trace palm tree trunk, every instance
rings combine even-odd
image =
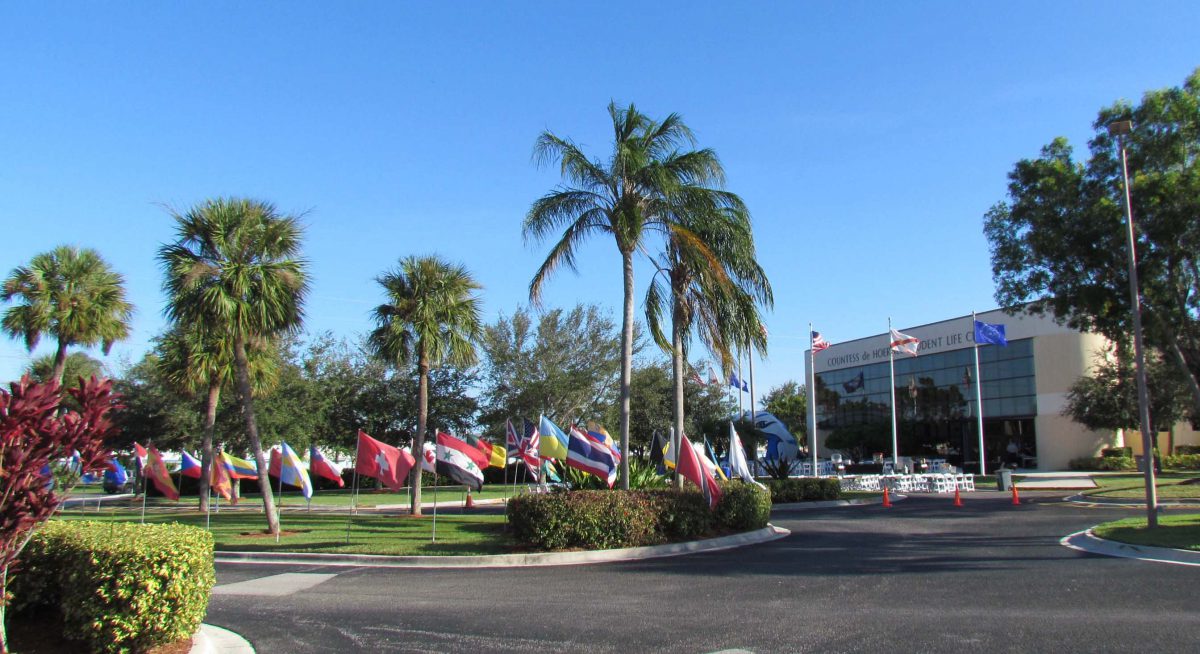
[[[418,365],[419,384],[418,389],[418,420],[416,436],[413,441],[412,451],[417,463],[412,469],[410,473],[411,503],[411,514],[415,516],[422,516],[421,496],[422,467],[420,463],[423,458],[422,450],[426,434],[428,411],[428,386],[429,364],[422,345]]]
[[[280,529],[270,482],[268,475],[268,463],[263,453],[255,416],[245,341],[243,336],[239,335],[235,337],[234,350],[237,384],[246,423],[247,433],[255,458],[258,470],[258,479],[265,512],[267,516],[268,530],[273,535],[279,534]]]
[[[209,501],[212,465],[214,464],[213,457],[213,438],[215,430],[216,411],[218,406],[221,387],[219,382],[214,381],[209,385],[202,439],[201,477],[199,483],[199,510],[207,513],[209,506]]]
[[[64,340],[60,339],[56,351],[52,379],[61,385],[63,376],[65,371],[65,363],[67,352],[67,344]]]
[[[620,380],[620,445],[622,455],[620,467],[620,488],[627,491],[630,486],[630,397],[632,369],[634,321],[634,275],[632,250],[628,251],[622,250],[624,303],[623,308],[621,376]]]
[[[676,466],[674,484],[677,489],[683,489],[683,478],[679,471],[679,461],[682,451],[681,446],[684,435],[684,365],[683,334],[684,318],[683,311],[679,304],[680,296],[677,291],[672,306],[672,356],[674,436],[675,440]]]

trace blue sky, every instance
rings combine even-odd
[[[352,338],[370,328],[369,310],[382,299],[373,278],[405,255],[435,253],[468,264],[483,284],[487,320],[525,303],[528,281],[549,246],[524,244],[519,225],[531,202],[559,182],[555,169],[538,169],[529,158],[534,140],[544,128],[573,138],[598,157],[608,155],[607,102],[634,103],[653,117],[677,111],[724,163],[730,189],[742,195],[753,212],[761,260],[775,288],[770,357],[755,367],[760,391],[802,374],[809,321],[834,343],[882,332],[890,315],[898,326],[921,324],[995,306],[982,215],[1003,196],[1011,165],[1061,134],[1083,149],[1097,110],[1120,98],[1135,100],[1146,90],[1179,84],[1200,62],[1198,3],[1033,2],[973,3],[458,3],[5,3],[0,10],[0,273],[61,242],[97,248],[126,279],[137,310],[132,336],[107,359],[115,369],[140,357],[164,324],[155,249],[173,237],[166,206],[181,209],[210,196],[243,195],[271,200],[288,212],[304,212],[313,285],[306,327]],[[547,287],[547,305],[600,302],[619,318],[620,272],[614,244],[599,239],[585,248],[579,276],[564,271]],[[0,341],[0,379],[14,378],[30,359],[19,341]],[[649,270],[639,267],[638,293],[644,292]]]

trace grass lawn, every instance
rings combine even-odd
[[[1146,518],[1132,518],[1106,523],[1093,528],[1093,533],[1099,537],[1137,545],[1155,546],[1200,551],[1200,514],[1187,514],[1185,515],[1159,515],[1159,528],[1151,531],[1146,529]]]
[[[1099,488],[1085,492],[1085,495],[1097,497],[1135,499],[1144,498],[1145,494],[1144,476],[1140,473],[1117,475],[1096,475],[1092,477]],[[1200,474],[1193,472],[1165,472],[1156,477],[1156,486],[1159,498],[1185,498],[1200,499],[1200,483],[1185,484],[1188,480],[1200,479]]]
[[[504,530],[504,516],[462,515],[437,516],[437,542],[431,542],[432,517],[385,516],[284,512],[281,517],[282,535],[279,542],[264,533],[266,522],[261,512],[228,511],[210,514],[212,530],[218,551],[235,551],[405,555],[476,555],[509,553],[514,544]],[[61,511],[56,519],[106,521],[139,521],[140,511],[105,509],[101,511]],[[163,513],[148,512],[145,521],[155,523],[180,523],[204,528],[206,515],[198,512],[181,512]]]
[[[408,492],[405,488],[400,492],[368,490],[360,488],[356,505],[361,508],[370,508],[382,505],[402,505],[407,508],[409,502]],[[316,490],[310,500],[313,507],[347,508],[351,506],[353,492],[346,489]],[[448,487],[438,487],[436,498],[439,506],[462,506],[466,495],[465,488],[461,486]],[[501,486],[497,485],[472,493],[475,500],[511,498],[522,492],[524,486],[518,486],[515,492],[512,486]],[[196,494],[182,496],[178,503],[159,496],[151,496],[147,501],[147,507],[195,507],[198,501]],[[274,493],[276,504],[291,508],[305,508],[309,505],[298,490],[285,488],[282,497],[278,492]],[[257,492],[242,494],[240,504],[261,505],[261,495]],[[422,491],[422,504],[434,503],[435,493],[431,487],[424,487]],[[140,496],[135,502],[140,508],[141,502]],[[222,507],[227,503],[221,500]]]

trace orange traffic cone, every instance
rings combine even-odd
[[[1019,496],[1018,490],[1015,484],[1012,487],[1012,505],[1016,506],[1021,504]]]
[[[888,508],[892,507],[888,488],[884,487],[883,492],[883,496],[882,507]]]
[[[954,501],[953,505],[956,507],[962,507],[963,505],[960,493],[960,490],[956,485],[954,497]]]
[[[473,497],[469,491],[466,496],[465,504],[464,509],[470,509],[474,508],[474,504]]]

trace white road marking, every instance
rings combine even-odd
[[[312,588],[338,575],[335,574],[298,573],[283,573],[214,587],[212,593],[216,595],[286,596]]]

